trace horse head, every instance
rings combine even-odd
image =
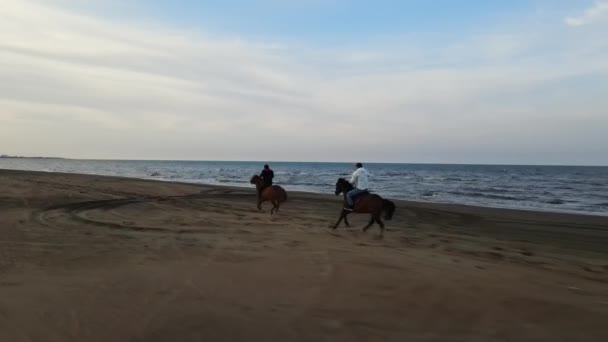
[[[250,180],[250,184],[252,184],[256,185],[262,181],[262,178],[258,175],[254,175]]]
[[[336,197],[337,196],[341,193],[345,193],[352,189],[352,185],[346,180],[343,178],[339,178],[336,184],[335,193]]]

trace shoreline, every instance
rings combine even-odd
[[[593,217],[608,219],[608,211],[604,213],[578,211],[560,210],[544,209],[538,208],[532,209],[528,209],[513,207],[485,206],[470,204],[462,204],[450,202],[428,201],[422,201],[402,199],[398,199],[387,197],[385,198],[398,202],[416,206],[420,205],[425,206],[425,205],[443,207],[447,210],[454,209],[461,209],[466,211],[467,207],[473,210],[477,209],[502,210],[532,214],[531,213],[565,215],[570,216]],[[14,169],[4,169],[0,168],[0,172],[8,171],[19,172],[26,172],[46,174],[75,175],[89,176],[108,177],[122,179],[139,180],[155,182],[170,183],[208,187],[214,187],[232,189],[254,189],[251,187],[243,186],[205,183],[176,181],[167,179],[160,179],[144,177],[134,177],[110,175],[65,172],[45,171],[20,170]],[[310,194],[322,196],[334,196],[329,193],[325,193],[302,190],[290,190],[285,186],[289,193]]]
[[[513,225],[519,229],[525,228],[521,233],[526,234],[532,229],[540,236],[530,235],[535,243],[542,243],[542,235],[560,233],[575,236],[582,234],[594,235],[597,231],[606,240],[604,245],[594,243],[592,249],[596,251],[608,251],[604,246],[608,246],[608,216],[573,213],[550,212],[519,209],[486,207],[448,203],[433,203],[391,199],[397,205],[396,216],[402,216],[413,215],[418,218],[452,216],[463,217],[482,226],[474,229],[482,229],[478,233],[489,234],[493,237],[504,238],[514,232],[507,233],[495,228],[502,223],[509,223],[504,229],[513,229]],[[215,185],[183,182],[167,181],[118,176],[36,171],[8,170],[0,169],[0,176],[11,173],[16,176],[49,176],[53,179],[57,176],[73,178],[96,179],[102,181],[114,180],[120,183],[147,183],[153,187],[163,185],[184,187],[199,192],[210,191],[246,193],[251,196],[255,195],[254,188],[223,185]],[[337,217],[343,201],[340,196],[310,192],[288,191],[290,202],[294,197],[307,201],[319,201],[323,203],[329,203],[333,209],[332,214],[326,217],[327,223],[332,223]],[[362,214],[355,217],[368,217]],[[389,222],[388,230],[392,229]],[[486,224],[492,226],[489,230]],[[462,229],[459,233],[465,233]]]

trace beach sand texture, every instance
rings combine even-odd
[[[368,221],[368,215],[350,215],[352,228],[329,229],[339,216],[341,197],[290,192],[289,200],[275,217],[255,210],[255,189],[203,186],[122,178],[0,170],[0,341],[442,341],[608,341],[608,217],[546,213],[398,201],[394,220],[388,222],[384,239],[377,239],[377,225],[364,234],[359,230]]]

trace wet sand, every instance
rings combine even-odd
[[[396,201],[398,209],[383,239],[379,239],[377,226],[364,233],[359,230],[369,218],[364,215],[351,215],[352,228],[327,229],[337,218],[341,204],[339,197],[294,192],[276,217],[255,210],[255,189],[202,186],[119,178],[0,170],[0,341],[468,341],[608,341],[608,217],[547,213]]]

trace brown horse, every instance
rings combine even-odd
[[[391,220],[396,208],[394,203],[388,200],[382,198],[378,195],[369,193],[364,193],[355,198],[355,204],[352,212],[356,213],[367,213],[372,214],[368,225],[363,228],[363,231],[367,231],[374,223],[378,223],[381,229],[380,236],[383,236],[385,227],[381,217],[384,211],[384,220]],[[346,194],[354,188],[348,181],[342,178],[339,178],[336,184],[335,194],[337,197],[341,192],[344,196],[344,202],[346,205]],[[336,229],[343,219],[348,228],[349,224],[346,216],[351,213],[351,212],[343,208],[339,219],[332,229]]]
[[[270,201],[273,205],[273,207],[271,210],[271,215],[279,211],[280,204],[287,200],[287,194],[285,190],[281,187],[277,185],[274,185],[264,188],[264,182],[262,178],[258,175],[254,175],[249,182],[256,185],[257,197],[257,206],[258,210],[262,211],[261,204],[266,201]]]

